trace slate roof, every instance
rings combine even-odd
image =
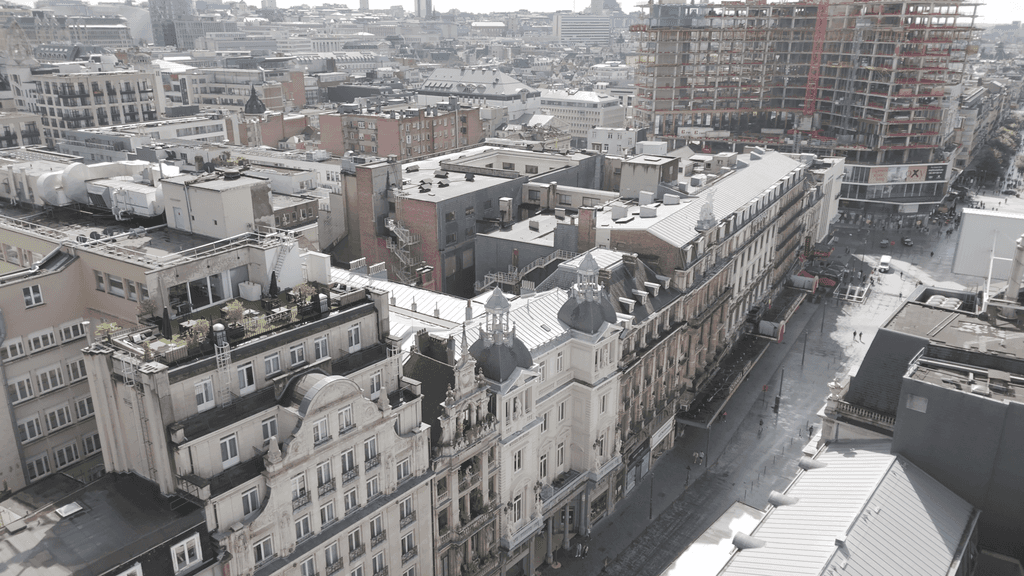
[[[826,465],[801,472],[785,492],[798,501],[794,504],[772,508],[751,535],[765,542],[765,546],[736,552],[719,574],[723,576],[817,576],[823,574],[841,574],[853,576],[945,576],[960,551],[961,544],[976,520],[973,507],[904,458],[889,454],[889,442],[860,442],[834,445],[818,456],[815,461]],[[845,537],[845,543],[837,546],[836,539]]]
[[[450,93],[454,95],[469,94],[480,97],[503,95],[516,95],[524,91],[533,96],[539,95],[539,91],[502,72],[484,68],[438,68],[425,80],[420,90],[433,93],[441,92]]]
[[[846,402],[874,410],[883,414],[895,416],[897,411],[904,376],[912,359],[928,346],[929,341],[925,338],[884,329],[878,331],[860,366],[857,375],[852,378],[844,398]]]

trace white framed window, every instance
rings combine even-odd
[[[370,522],[370,532],[371,538],[375,538],[384,532],[383,523],[383,519],[382,515],[376,515]]]
[[[320,508],[320,516],[321,526],[325,526],[337,519],[335,508],[334,500],[332,499],[322,506]]]
[[[291,364],[292,366],[299,365],[305,363],[305,348],[304,344],[299,344],[294,346],[290,347],[289,351]]]
[[[311,556],[301,561],[300,566],[300,576],[317,576],[315,568],[315,561],[313,556]]]
[[[40,369],[37,373],[38,390],[41,395],[63,386],[63,377],[59,363]]]
[[[319,420],[313,424],[313,439],[314,445],[317,445],[327,441],[331,438],[329,434],[328,420],[326,417]]]
[[[546,377],[546,362],[541,361],[538,365],[538,372],[539,376],[538,377],[540,382],[544,382]]]
[[[253,487],[242,494],[242,502],[243,516],[247,516],[255,511],[259,510],[260,506],[258,487]]]
[[[107,274],[107,279],[108,293],[122,298],[125,296],[124,281],[121,277],[115,275]]]
[[[174,545],[171,549],[171,554],[175,573],[180,572],[202,561],[202,553],[199,536],[198,534],[193,534],[184,541]]]
[[[213,389],[212,380],[207,379],[194,384],[194,390],[196,399],[196,403],[198,411],[201,412],[211,409],[215,406],[213,394]]]
[[[316,468],[318,486],[323,486],[329,483],[333,479],[332,466],[331,461],[327,460],[318,464]]]
[[[341,560],[339,546],[337,542],[333,542],[324,548],[324,553],[325,563],[328,569],[339,563]]]
[[[410,531],[408,534],[404,535],[401,539],[401,544],[402,554],[404,555],[414,551],[416,549],[414,536],[414,532]]]
[[[565,419],[565,415],[566,401],[561,401],[558,406],[558,421],[560,422]]]
[[[354,352],[361,349],[361,340],[360,325],[355,325],[348,328],[347,332],[348,336],[348,344],[349,352]]]
[[[402,576],[416,576],[416,568],[417,567],[413,566],[403,572]]]
[[[400,516],[403,519],[409,516],[414,512],[412,500],[412,496],[405,498],[399,502]]]
[[[245,364],[239,365],[237,369],[237,376],[240,394],[244,395],[253,392],[256,388],[254,367],[252,361]]]
[[[342,408],[339,412],[339,435],[354,426],[352,406],[349,405]]]
[[[96,290],[101,291],[106,291],[105,286],[105,282],[103,273],[99,271],[94,271],[95,281],[95,286]]]
[[[513,472],[517,472],[522,470],[523,464],[523,452],[521,449],[514,452],[513,457]]]
[[[542,416],[541,428],[541,432],[546,432],[548,428],[548,413],[544,413]]]
[[[71,414],[70,407],[66,404],[52,409],[46,412],[44,420],[47,422],[47,430],[51,432],[67,426],[71,423]]]
[[[135,282],[129,280],[126,281],[127,291],[127,299],[134,302],[138,301],[138,291]]]
[[[378,455],[377,449],[376,436],[368,438],[364,442],[364,452],[365,460],[368,461]]]
[[[87,455],[97,452],[101,449],[100,444],[99,433],[94,433],[83,437],[83,446],[84,454]]]
[[[364,573],[362,565],[358,565],[355,569],[351,571],[349,576],[364,576]]]
[[[314,353],[314,360],[318,360],[322,358],[330,356],[328,341],[328,336],[325,335],[315,339],[313,343]]]
[[[341,455],[341,464],[342,472],[345,473],[352,471],[355,467],[354,453],[354,449],[349,449]]]
[[[386,566],[383,551],[373,556],[372,561],[372,573],[376,575],[381,573],[385,570]]]
[[[556,466],[562,466],[564,462],[564,442],[562,442],[557,445],[556,452]]]
[[[513,499],[512,506],[512,522],[519,522],[522,518],[522,494],[517,494]]]
[[[382,385],[382,371],[377,371],[370,376],[370,399],[375,400],[380,396]]]
[[[350,552],[356,551],[362,545],[361,534],[358,528],[348,534],[347,539],[348,539],[349,549]]]
[[[374,476],[366,481],[366,488],[367,500],[371,499],[375,497],[380,493],[379,486],[379,481],[378,476]]]
[[[345,510],[346,514],[358,507],[357,491],[353,489],[345,493],[344,498],[344,502]]]
[[[30,375],[24,375],[12,379],[8,385],[8,392],[9,398],[12,404],[16,404],[34,396],[32,381]]]
[[[24,355],[24,349],[23,342],[21,337],[9,339],[4,341],[2,347],[0,347],[0,360],[4,361],[4,362],[18,358]]]
[[[399,483],[411,476],[411,471],[410,460],[407,458],[397,464],[397,480]]]
[[[270,438],[277,436],[278,431],[277,426],[277,418],[275,416],[263,420],[261,424],[262,433],[264,442],[269,441]]]
[[[547,477],[547,454],[541,454],[539,460],[539,475],[542,479]]]
[[[260,565],[270,559],[274,556],[272,536],[268,536],[268,537],[258,542],[253,547],[255,565]]]
[[[295,521],[294,525],[295,529],[295,536],[297,541],[301,540],[307,537],[311,534],[311,528],[309,515],[308,514]]]
[[[54,450],[54,457],[55,469],[59,469],[67,466],[79,460],[79,450],[76,442],[71,442],[71,443]]]
[[[43,299],[40,285],[34,285],[23,288],[23,295],[26,308],[37,306],[43,303]]]
[[[32,481],[50,473],[50,467],[47,455],[45,453],[26,462],[26,468],[28,471],[29,480]]]
[[[281,371],[280,356],[277,352],[273,354],[269,355],[264,358],[266,375],[273,375],[278,373]]]
[[[84,379],[87,377],[86,368],[86,363],[83,357],[69,361],[67,365],[68,379],[69,383],[73,383]]]
[[[607,410],[607,393],[606,395],[602,395],[600,401],[600,412],[604,414]]]
[[[54,346],[56,343],[53,328],[47,328],[28,335],[27,337],[28,347],[30,352],[34,352]]]
[[[62,342],[66,342],[80,338],[85,336],[85,331],[82,318],[73,322],[64,324],[59,329],[60,336]]]
[[[230,434],[232,435],[220,439],[220,448],[223,468],[227,468],[236,464],[239,462],[239,456],[237,438],[237,434]]]
[[[82,420],[89,417],[93,416],[95,412],[93,401],[90,395],[89,396],[81,397],[75,400],[76,414],[78,420]]]
[[[298,499],[306,495],[307,493],[305,474],[304,472],[293,477],[290,482],[292,500]]]

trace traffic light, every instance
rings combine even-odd
[[[776,395],[773,408],[773,412],[777,414],[779,413],[780,403],[780,397]]]

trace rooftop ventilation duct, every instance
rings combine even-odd
[[[805,470],[809,470],[821,468],[826,467],[828,463],[821,462],[817,460],[804,456],[798,461],[798,465],[801,469]]]
[[[799,498],[787,495],[773,490],[770,494],[768,500],[769,504],[778,507],[795,505],[799,502]]]
[[[767,543],[763,540],[743,533],[737,533],[733,539],[733,545],[740,550],[753,549],[765,547]]]

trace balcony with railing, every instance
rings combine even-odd
[[[359,477],[359,469],[354,467],[350,470],[343,472],[342,477],[342,484],[345,485]]]
[[[411,560],[416,557],[417,553],[417,547],[413,547],[403,552],[402,557],[402,563],[403,565],[407,563]]]
[[[355,548],[350,550],[349,554],[350,562],[354,561],[365,553],[366,548],[365,544],[361,544]]]
[[[331,478],[330,480],[318,486],[318,496],[322,497],[335,491],[336,489],[336,478]]]
[[[303,489],[297,496],[293,497],[292,504],[294,512],[305,506],[309,504],[311,500],[309,492]]]
[[[416,520],[416,513],[417,512],[413,511],[400,518],[400,528],[404,529]]]
[[[371,549],[376,547],[382,543],[386,540],[386,531],[382,530],[375,535],[371,536]]]
[[[376,454],[370,458],[365,461],[364,466],[364,471],[368,472],[380,465],[380,455]]]
[[[388,567],[384,565],[381,569],[373,573],[373,576],[388,576]]]
[[[343,561],[338,561],[331,564],[327,564],[325,567],[325,572],[326,576],[329,576],[338,572],[342,569],[343,565]]]

